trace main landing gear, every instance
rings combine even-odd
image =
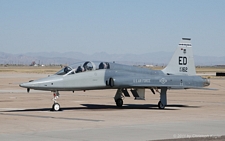
[[[169,88],[165,87],[162,87],[160,92],[160,99],[158,103],[158,108],[160,109],[164,109],[167,104],[167,89]],[[124,96],[122,90],[123,89],[118,89],[114,97],[115,102],[117,106],[118,107],[122,107],[123,105],[123,100]]]
[[[160,109],[164,109],[167,104],[167,88],[161,88],[160,97],[160,101],[158,103],[158,108]]]
[[[115,95],[114,99],[116,103],[117,107],[122,107],[123,103],[123,97],[124,97],[122,93],[122,90],[120,89],[118,89]]]
[[[52,106],[52,109],[50,110],[55,111],[59,111],[60,110],[60,106],[59,102],[58,104],[56,100],[58,99],[60,94],[59,93],[58,91],[57,91],[53,93],[53,97],[55,98],[51,99],[55,102],[54,103]]]

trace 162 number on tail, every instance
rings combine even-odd
[[[179,71],[182,72],[188,72],[188,67],[180,67]]]

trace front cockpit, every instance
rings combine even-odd
[[[107,62],[89,61],[85,61],[87,62],[79,62],[69,66],[67,66],[62,69],[55,74],[56,75],[68,75],[84,72],[97,70],[102,69],[109,69],[110,67],[109,63]]]

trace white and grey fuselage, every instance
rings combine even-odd
[[[201,88],[209,85],[209,80],[196,75],[192,76],[184,75],[180,75],[166,74],[160,70],[153,70],[146,68],[142,68],[134,66],[123,65],[114,63],[102,62],[96,62],[86,61],[88,62],[78,63],[62,69],[62,70],[55,74],[45,78],[25,83],[20,84],[21,87],[38,90],[55,91],[66,91],[89,90],[104,89],[133,88],[143,88],[148,89],[165,87],[169,89],[178,89]],[[79,66],[74,68],[73,66],[77,66],[78,64]],[[105,65],[107,67],[100,67]]]

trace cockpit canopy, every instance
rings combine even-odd
[[[109,63],[107,62],[89,61],[85,61],[87,62],[80,62],[73,64],[69,66],[67,66],[62,69],[55,74],[56,75],[63,75],[68,74],[68,75],[82,72],[91,71],[101,69],[109,69],[110,67]]]

